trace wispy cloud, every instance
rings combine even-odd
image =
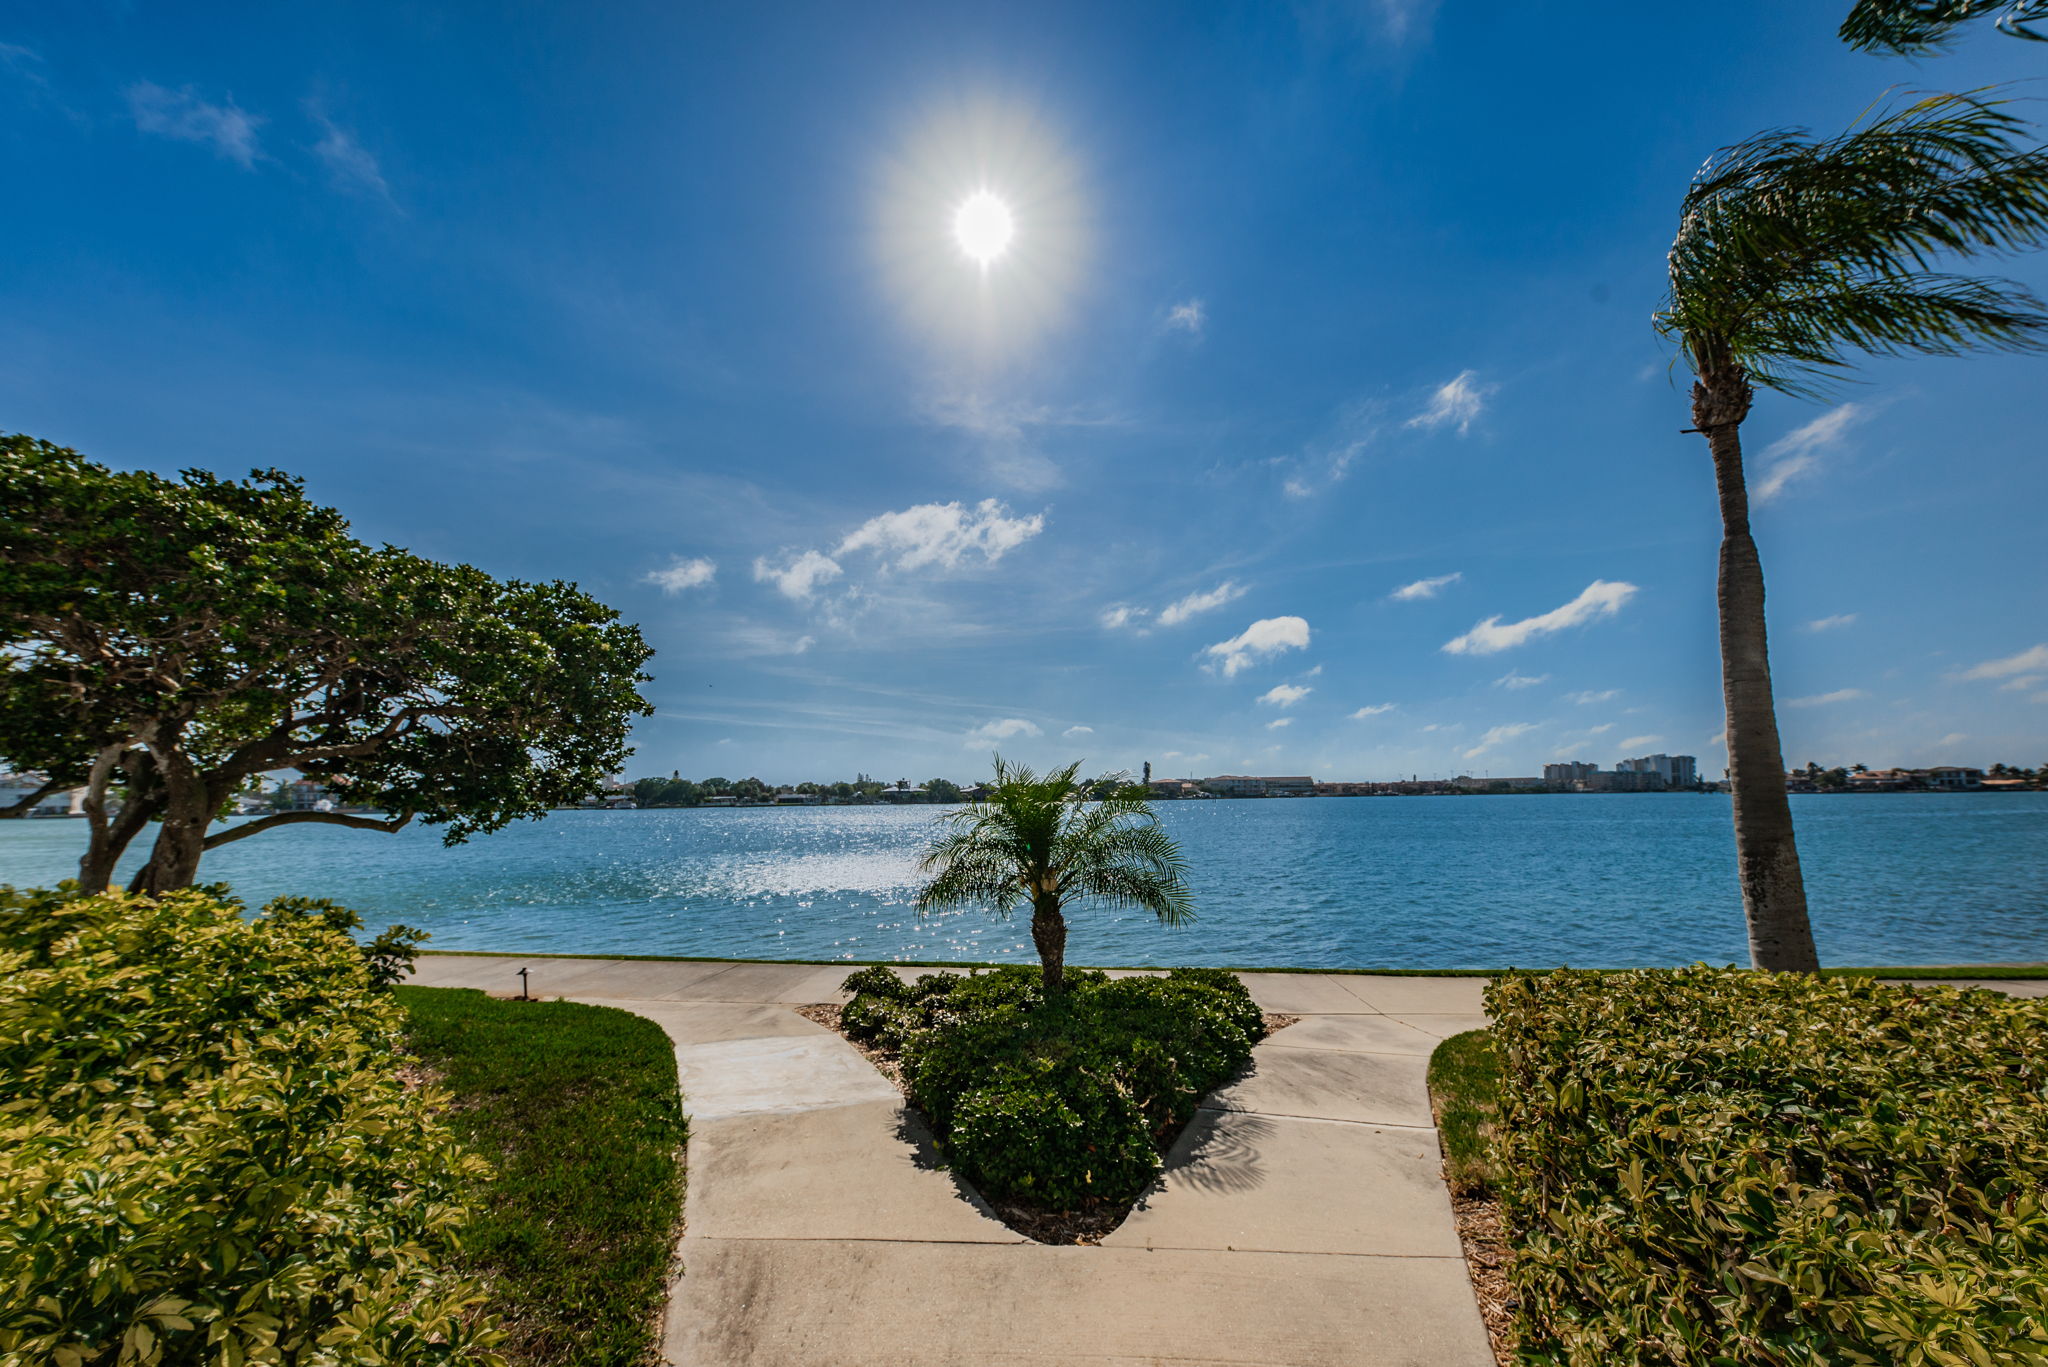
[[[1869,409],[1855,403],[1843,403],[1795,429],[1766,448],[1761,460],[1770,466],[1755,488],[1754,497],[1759,504],[1771,502],[1779,496],[1791,482],[1811,475],[1819,465],[1825,452],[1838,445],[1849,430],[1869,416]]]
[[[1809,633],[1818,633],[1841,629],[1853,625],[1858,619],[1858,614],[1850,613],[1833,615],[1811,620],[1802,628]]]
[[[230,98],[219,105],[200,98],[190,86],[173,90],[145,81],[129,87],[126,93],[135,126],[142,132],[210,146],[217,154],[250,170],[262,154],[256,132],[265,119],[242,110]]]
[[[1192,298],[1172,306],[1167,315],[1164,326],[1168,330],[1178,330],[1199,338],[1204,334],[1206,323],[1206,309],[1203,301],[1198,298]]]
[[[1310,498],[1345,479],[1354,463],[1378,438],[1382,423],[1380,405],[1363,400],[1352,405],[1340,415],[1333,435],[1305,449],[1299,457],[1281,463],[1292,471],[1282,485],[1286,496],[1298,499]]]
[[[1257,703],[1285,708],[1290,707],[1313,692],[1312,688],[1287,684],[1283,683],[1275,686],[1257,699]]]
[[[806,550],[778,567],[765,558],[757,558],[753,564],[753,576],[757,582],[771,583],[784,596],[796,601],[809,601],[820,586],[842,577],[842,567],[834,560],[814,550]]]
[[[1952,677],[1968,681],[1998,679],[2036,672],[2048,672],[2048,642],[2034,646],[2010,656],[1986,661],[1956,673]]]
[[[1165,760],[1177,760],[1191,764],[1206,760],[1211,757],[1205,752],[1195,753],[1190,754],[1177,751],[1166,751],[1161,758]]]
[[[1389,702],[1381,704],[1362,706],[1349,715],[1351,720],[1361,720],[1388,713],[1396,708],[1397,704]]]
[[[1071,739],[1094,734],[1094,728],[1084,725],[1075,725],[1067,728],[1061,733],[1063,738]]]
[[[311,150],[325,165],[336,187],[350,192],[363,193],[391,202],[391,193],[378,160],[363,144],[354,131],[335,122],[314,101],[307,101],[307,114],[321,127],[322,135]]]
[[[1785,700],[1786,707],[1803,708],[1826,706],[1865,698],[1870,695],[1863,690],[1854,688],[1844,688],[1825,693]]]
[[[1445,575],[1413,581],[1394,590],[1387,596],[1394,601],[1417,601],[1435,598],[1445,588],[1462,580],[1462,572],[1454,572]]]
[[[1059,465],[1037,448],[1035,440],[1040,431],[1122,426],[1124,418],[1096,409],[1064,409],[1038,403],[1002,399],[975,392],[942,395],[924,402],[918,414],[927,422],[966,433],[978,442],[989,473],[1010,486],[1031,494],[1059,486],[1065,478]]]
[[[1216,663],[1210,668],[1220,667],[1225,677],[1231,677],[1260,660],[1290,649],[1305,649],[1310,641],[1310,625],[1300,616],[1284,616],[1255,621],[1236,637],[1207,646],[1202,653],[1214,658]]]
[[[1294,719],[1290,717],[1281,717],[1265,724],[1267,730],[1274,730],[1284,728],[1291,725]]]
[[[2044,676],[2038,675],[2023,675],[2011,679],[2000,685],[2000,691],[2024,692],[2034,688],[2042,682]]]
[[[1629,737],[1619,742],[1619,748],[1625,751],[1644,749],[1662,742],[1665,738],[1659,734],[1649,734]]]
[[[1014,519],[1002,503],[987,498],[970,509],[958,502],[925,504],[873,517],[839,543],[837,555],[866,549],[884,558],[891,569],[906,571],[933,566],[953,571],[972,555],[989,565],[1044,530],[1044,514]]]
[[[1619,696],[1622,690],[1616,689],[1604,690],[1581,690],[1564,695],[1566,700],[1578,705],[1595,705],[1610,701]]]
[[[1018,737],[1036,737],[1042,735],[1042,729],[1026,719],[1016,718],[1003,718],[986,722],[967,733],[964,742],[966,748],[979,748],[998,742]]]
[[[665,593],[674,594],[688,589],[707,586],[714,581],[716,569],[715,562],[707,558],[686,558],[677,556],[669,567],[652,571],[645,577],[646,581],[658,585]]]
[[[1504,625],[1498,615],[1486,619],[1467,632],[1446,643],[1441,649],[1447,653],[1480,655],[1491,654],[1518,647],[1533,639],[1613,615],[1638,592],[1637,587],[1628,583],[1596,580],[1572,601],[1549,612]]]
[[[1174,626],[1195,616],[1217,609],[1243,596],[1247,590],[1233,581],[1226,581],[1212,590],[1190,594],[1170,604],[1159,612],[1157,621],[1163,626]]]
[[[1537,686],[1549,680],[1551,676],[1547,674],[1535,676],[1521,675],[1512,670],[1494,681],[1493,686],[1516,690]]]
[[[1479,416],[1486,398],[1494,392],[1495,386],[1479,384],[1475,371],[1466,370],[1434,391],[1427,407],[1406,422],[1406,427],[1432,430],[1447,426],[1453,426],[1461,436],[1466,434],[1473,421]]]
[[[1462,753],[1465,759],[1476,758],[1500,745],[1537,729],[1538,723],[1511,723],[1494,726],[1484,733],[1476,745]]]
[[[1118,630],[1133,627],[1147,615],[1148,609],[1126,605],[1115,605],[1101,610],[1098,620],[1105,629]]]

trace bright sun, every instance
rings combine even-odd
[[[968,197],[955,212],[953,226],[955,238],[964,254],[985,268],[1004,253],[1014,236],[1015,224],[1009,206],[988,190],[980,190]]]

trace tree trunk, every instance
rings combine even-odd
[[[89,895],[107,891],[115,868],[133,838],[146,826],[157,809],[148,774],[139,753],[119,744],[107,747],[96,757],[82,805],[88,827],[88,846],[80,860],[79,882],[81,891]],[[117,769],[124,772],[127,792],[119,814],[108,816],[108,790]]]
[[[1044,990],[1049,997],[1064,990],[1064,955],[1067,932],[1067,926],[1057,904],[1041,902],[1035,905],[1032,923],[1032,935],[1041,961]]]
[[[1763,572],[1750,528],[1739,428],[1749,409],[1752,390],[1740,372],[1693,386],[1694,423],[1707,438],[1712,452],[1724,531],[1717,580],[1728,759],[1739,875],[1753,967],[1769,971],[1816,972],[1819,966],[1809,921],[1788,795],[1769,670]]]
[[[218,804],[196,766],[174,746],[150,745],[163,781],[164,797],[162,821],[149,859],[130,881],[129,892],[155,896],[193,884],[204,850],[204,841]]]

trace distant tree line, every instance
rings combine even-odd
[[[768,802],[781,790],[817,796],[826,801],[846,803],[883,801],[882,794],[892,787],[910,788],[909,780],[900,778],[894,786],[861,774],[851,781],[797,783],[793,788],[773,786],[756,777],[733,780],[721,776],[692,781],[677,773],[668,778],[653,777],[638,779],[628,786],[640,807],[685,807],[701,805],[709,798],[729,796],[743,802]],[[941,804],[957,803],[963,799],[961,786],[940,777],[927,780],[912,800]]]

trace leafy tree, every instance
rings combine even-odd
[[[272,470],[235,482],[193,469],[172,480],[144,471],[116,472],[43,440],[0,436],[0,759],[87,787],[88,844],[79,875],[86,891],[104,890],[120,854],[154,821],[157,835],[131,890],[156,894],[192,883],[205,851],[287,825],[317,823],[391,832],[416,819],[444,827],[450,844],[596,791],[624,757],[631,719],[649,710],[637,690],[649,652],[637,630],[571,585],[512,582],[353,539],[341,514],[308,501],[299,480]],[[386,816],[284,810],[214,831],[230,800],[256,775],[289,767]]]
[[[2048,19],[2048,0],[1859,0],[1839,29],[1839,37],[1859,50],[1898,54],[1926,54],[1939,50],[1954,39],[1959,25],[1996,14],[1996,27],[2008,36],[2039,41],[2048,37],[2030,26]]]
[[[925,786],[930,802],[940,804],[957,804],[961,799],[961,788],[956,784],[942,778],[935,778],[927,781]]]
[[[1940,94],[1876,116],[1841,136],[1816,140],[1798,132],[1770,132],[1722,150],[1694,177],[1669,258],[1670,293],[1655,320],[1694,372],[1691,415],[1711,450],[1724,532],[1717,581],[1727,733],[1739,870],[1753,962],[1762,969],[1809,971],[1817,967],[1790,812],[1769,673],[1762,569],[1751,531],[1739,433],[1758,385],[1800,395],[1848,365],[1845,352],[1957,354],[1974,347],[2038,347],[2048,323],[2037,300],[2015,284],[1930,270],[1933,258],[2034,245],[2048,232],[2048,155],[2017,145],[2024,125],[1996,103]]]
[[[977,903],[1006,918],[1027,902],[1032,912],[1032,932],[1048,994],[1063,989],[1067,909],[1084,901],[1151,911],[1164,925],[1177,926],[1193,920],[1191,897],[1184,880],[1185,863],[1175,842],[1159,827],[1144,790],[1120,774],[1099,800],[1089,793],[1102,783],[1077,780],[1078,762],[1040,777],[1027,767],[1008,765],[997,755],[994,781],[984,799],[940,818],[947,829],[927,851],[920,866],[931,877],[916,899],[919,913]]]

